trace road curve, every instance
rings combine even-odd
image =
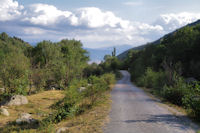
[[[195,129],[190,128],[191,122],[186,120],[180,116],[178,117],[174,115],[168,109],[163,106],[161,106],[157,100],[154,100],[148,96],[140,89],[133,85],[130,81],[130,74],[126,71],[122,71],[120,72],[124,75],[122,79],[118,81],[115,87],[111,93],[112,97],[112,106],[110,114],[110,121],[106,126],[104,129],[104,133],[195,133]]]

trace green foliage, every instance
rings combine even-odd
[[[105,61],[100,64],[100,68],[101,66],[104,71],[104,73],[109,72],[116,72],[118,69],[120,65],[120,63],[118,59],[116,58],[118,57],[107,55],[105,55],[104,60]]]
[[[110,73],[107,73],[103,75],[102,74],[101,79],[105,81],[107,85],[114,84],[115,80],[115,79],[114,75]]]
[[[57,88],[65,88],[75,79],[79,80],[83,78],[84,74],[83,72],[87,65],[88,57],[87,52],[82,48],[82,44],[80,41],[72,40],[63,40],[57,43],[54,43],[50,41],[43,41],[39,43],[34,47],[31,46],[22,40],[16,37],[10,38],[5,32],[0,35],[0,87],[6,88],[7,93],[14,94],[25,94],[33,92],[37,92],[44,89],[48,89],[52,87]]]
[[[182,99],[183,104],[185,107],[186,108],[192,109],[192,112],[197,119],[198,117],[198,121],[200,117],[200,84],[197,82],[195,82],[189,85],[188,86],[188,87],[190,91],[190,93],[187,93]]]
[[[139,78],[138,78],[137,82],[136,82],[138,86],[140,86],[150,88],[158,89],[158,90],[162,88],[165,84],[167,84],[166,76],[165,72],[159,71],[161,72],[156,72],[151,69],[152,68],[147,68],[145,74]]]
[[[164,86],[162,92],[162,96],[171,102],[177,105],[183,105],[182,98],[183,100],[183,97],[189,93],[190,93],[187,85],[182,78],[179,77],[173,86],[167,87],[169,86]]]
[[[25,56],[23,49],[16,45],[11,45],[13,44],[9,42],[13,40],[11,39],[3,33],[1,35],[3,40],[8,42],[7,46],[5,43],[7,42],[0,41],[0,45],[1,49],[0,48],[1,53],[0,64],[0,79],[2,82],[2,86],[6,88],[7,93],[13,93],[22,94],[26,94],[27,92],[27,88],[29,84],[28,76],[29,76],[31,70],[30,69],[30,63],[29,59]]]
[[[87,65],[87,66],[84,70],[84,75],[85,77],[89,77],[91,75],[100,75],[104,73],[104,72],[103,68],[99,65],[95,63],[94,63]]]

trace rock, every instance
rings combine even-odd
[[[56,133],[65,133],[69,132],[69,128],[67,127],[61,127],[63,128],[59,128]]]
[[[28,100],[25,96],[21,95],[14,95],[16,96],[12,96],[10,100],[11,101],[9,101],[5,104],[9,106],[15,105],[19,105],[28,104]]]
[[[10,115],[8,111],[6,111],[8,110],[4,108],[0,108],[0,114],[4,115],[5,116],[9,116]]]
[[[19,116],[21,117],[17,119],[16,122],[17,124],[28,123],[30,124],[31,123],[35,122],[36,120],[32,118],[30,114],[26,113],[23,113]]]
[[[79,90],[79,92],[81,92],[85,90],[87,88],[85,87],[80,87]]]
[[[0,93],[4,93],[5,92],[5,88],[0,88]]]
[[[51,87],[47,90],[56,90],[56,87],[54,86],[49,86]]]

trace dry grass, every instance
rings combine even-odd
[[[63,91],[59,91],[55,90],[53,91],[45,91],[38,94],[30,95],[32,96],[27,96],[29,103],[26,105],[18,106],[14,106],[6,107],[10,114],[10,116],[8,117],[0,115],[0,127],[3,127],[10,122],[12,122],[16,120],[20,114],[24,112],[29,113],[33,116],[32,117],[38,120],[40,120],[45,117],[45,116],[51,112],[52,112],[52,109],[50,107],[51,105],[60,99],[62,99],[64,96]]]
[[[56,124],[51,125],[45,129],[41,129],[41,130],[37,129],[38,127],[31,126],[30,128],[26,126],[25,127],[21,127],[16,125],[9,125],[8,123],[15,121],[22,112],[31,113],[32,117],[38,120],[41,120],[46,117],[49,113],[54,111],[49,107],[53,104],[64,97],[64,92],[62,91],[44,91],[44,92],[37,94],[29,96],[27,96],[28,100],[29,100],[29,104],[20,106],[15,106],[9,107],[7,108],[10,113],[10,117],[0,116],[0,129],[3,129],[2,132],[10,132],[15,133],[20,132],[25,133],[29,132],[30,133],[53,133],[58,129],[61,127],[68,127],[70,133],[102,133],[102,130],[105,123],[108,122],[108,112],[109,114],[111,100],[110,99],[110,92],[105,92],[103,96],[98,98],[98,102],[93,107],[82,114],[78,116],[66,119],[56,125]]]

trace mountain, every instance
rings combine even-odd
[[[90,62],[94,62],[98,63],[102,61],[105,55],[109,55],[107,54],[111,55],[112,52],[114,47],[105,47],[101,48],[92,48],[94,49],[90,48],[83,48],[88,51],[90,56]],[[131,45],[118,45],[120,46],[115,46],[116,50],[116,54],[118,55],[118,54],[123,52],[132,47]]]
[[[118,58],[118,59],[122,60],[126,58],[129,51],[132,50],[141,50],[146,48],[147,46],[152,45],[160,44],[163,40],[174,34],[175,34],[180,30],[186,27],[190,27],[194,26],[198,24],[200,24],[200,20],[197,21],[192,23],[185,26],[170,33],[165,35],[159,39],[153,42],[149,43],[136,47],[129,49],[121,53],[117,56]]]

